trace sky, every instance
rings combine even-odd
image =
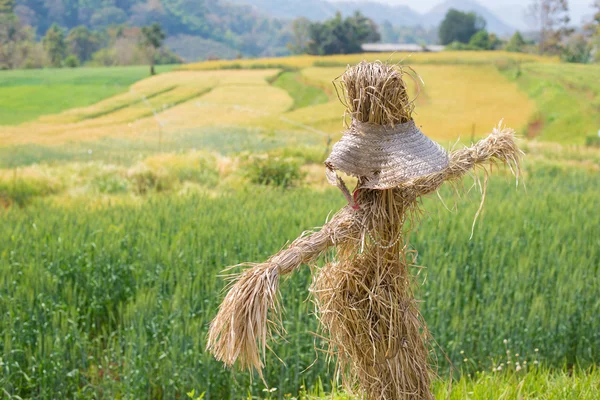
[[[528,0],[476,0],[477,2],[491,10],[506,22],[518,28],[526,26],[527,22],[524,16],[525,10],[530,1]],[[570,9],[571,19],[574,24],[581,24],[582,18],[593,15],[591,7],[593,0],[568,0]],[[383,3],[394,4],[402,4],[407,5],[416,11],[423,13],[428,11],[434,6],[445,0],[370,0]],[[346,0],[328,0],[331,1],[348,1]]]

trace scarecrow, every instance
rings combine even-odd
[[[520,151],[515,144],[512,130],[498,127],[486,138],[472,146],[449,153],[422,133],[413,119],[414,102],[410,100],[403,77],[407,73],[401,67],[378,62],[372,63],[363,62],[347,69],[341,78],[343,93],[342,100],[352,118],[352,122],[325,162],[328,180],[343,192],[349,203],[318,231],[306,232],[289,245],[263,263],[251,265],[235,279],[210,327],[207,347],[218,359],[231,367],[236,361],[241,368],[261,371],[268,341],[274,330],[281,335],[281,309],[278,291],[280,277],[289,274],[303,264],[312,264],[323,253],[333,254],[330,261],[315,271],[311,289],[324,336],[328,338],[329,353],[337,359],[337,370],[347,388],[369,399],[431,399],[430,337],[413,292],[415,284],[411,267],[415,266],[416,252],[408,246],[408,233],[420,214],[420,198],[435,191],[446,181],[454,182],[477,167],[485,169],[496,163],[505,163],[517,174]],[[355,177],[358,183],[351,194],[338,172]]]

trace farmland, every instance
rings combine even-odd
[[[310,274],[308,266],[283,284],[286,334],[267,356],[265,380],[278,390],[265,393],[263,382],[244,373],[226,370],[205,351],[207,325],[216,312],[225,282],[217,275],[226,265],[263,260],[304,230],[321,225],[330,214],[344,205],[344,197],[325,183],[321,163],[331,143],[341,136],[343,109],[330,82],[350,64],[366,56],[302,57],[193,64],[143,80],[138,70],[123,71],[116,91],[95,93],[62,107],[41,96],[35,112],[12,119],[0,116],[0,305],[4,318],[0,319],[0,386],[8,398],[184,398],[192,389],[210,399],[299,395],[319,396],[331,391],[332,368],[314,347],[323,347],[308,294]],[[498,398],[502,396],[533,398],[597,398],[600,391],[598,372],[600,338],[596,316],[600,314],[600,239],[599,192],[600,150],[582,145],[598,129],[599,67],[572,67],[548,58],[499,53],[450,53],[414,55],[408,59],[424,82],[416,102],[416,119],[426,133],[449,148],[483,137],[501,118],[525,137],[521,144],[527,154],[518,188],[509,172],[495,169],[488,186],[484,212],[470,235],[481,194],[468,177],[461,196],[446,188],[423,203],[426,212],[410,243],[419,253],[422,311],[437,343],[434,350],[440,376],[434,393],[445,399],[451,370],[455,378],[450,398]],[[21,89],[35,74],[18,70],[22,84],[0,72],[0,91],[11,90],[15,104],[27,102],[32,93]],[[114,81],[106,71],[82,69],[73,79],[109,87]],[[65,75],[43,86],[46,93],[71,93],[73,83]],[[289,177],[282,185],[258,185],[255,173]]]
[[[127,68],[92,68],[69,70],[47,70],[31,71],[23,70],[3,71],[0,75],[0,120],[2,125],[12,125],[28,121],[42,115],[55,113],[72,108],[89,105],[127,90],[131,84],[147,75],[147,67],[131,67]],[[166,71],[171,68],[159,66],[157,72]]]

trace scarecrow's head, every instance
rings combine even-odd
[[[334,145],[331,153],[326,162],[328,180],[336,186],[339,181],[336,174],[337,170],[359,178],[360,188],[381,189],[393,188],[410,179],[438,172],[448,167],[448,155],[441,146],[425,136],[416,125],[412,117],[415,99],[410,97],[403,77],[408,76],[418,84],[417,77],[399,66],[376,62],[372,63],[362,62],[355,66],[349,67],[339,80],[340,98],[351,118],[351,122],[340,141]]]

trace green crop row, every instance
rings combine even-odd
[[[242,262],[263,260],[304,230],[322,224],[329,212],[343,206],[343,197],[334,189],[324,191],[302,188],[283,190],[248,186],[220,196],[156,194],[141,202],[91,206],[84,198],[68,205],[42,200],[22,209],[14,207],[0,212],[2,226],[0,233],[0,383],[5,395],[26,398],[182,398],[193,388],[208,399],[240,398],[249,394],[264,396],[262,380],[227,370],[204,351],[208,324],[217,311],[225,281],[217,275],[226,266]],[[515,189],[513,180],[499,176],[490,180],[484,214],[479,218],[470,241],[473,218],[480,203],[476,189],[459,199],[448,190],[441,192],[449,211],[435,197],[422,204],[426,212],[411,245],[420,252],[419,263],[427,267],[419,276],[422,311],[437,342],[435,348],[440,375],[446,376],[451,364],[465,373],[491,370],[501,364],[529,361],[557,368],[590,365],[599,362],[600,334],[598,327],[600,280],[600,216],[598,212],[597,175],[579,168],[529,167],[527,189]],[[281,285],[287,311],[284,320],[287,336],[272,346],[285,365],[272,354],[267,355],[265,380],[279,392],[297,394],[303,384],[309,387],[332,380],[333,367],[313,349],[324,345],[312,333],[318,329],[308,294],[310,271],[306,267]]]

